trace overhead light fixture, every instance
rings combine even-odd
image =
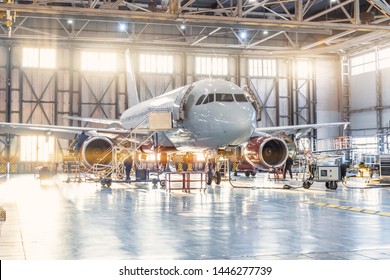
[[[119,30],[122,32],[126,32],[127,30],[127,24],[125,23],[120,23],[119,26]]]
[[[74,23],[75,22],[71,19],[68,19],[67,23],[70,25]]]
[[[244,40],[245,39],[247,38],[247,32],[245,31],[241,31],[240,34],[240,38]]]
[[[185,25],[181,25],[180,28],[182,30],[186,29],[186,26]]]
[[[264,30],[263,33],[263,35],[267,35],[269,33],[268,30]]]

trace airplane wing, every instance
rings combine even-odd
[[[329,127],[344,126],[344,130],[348,124],[349,126],[349,122],[338,122],[336,123],[330,123],[314,124],[296,125],[288,126],[266,127],[260,128],[256,128],[255,132],[260,133],[276,134],[277,133],[283,132],[288,135],[291,134],[301,135],[304,134],[312,129],[324,128]]]
[[[74,139],[74,135],[81,133],[82,131],[87,132],[99,134],[116,135],[122,135],[124,136],[129,134],[129,131],[125,129],[116,129],[112,128],[106,129],[99,128],[77,127],[64,126],[48,125],[28,124],[16,123],[8,123],[0,122],[0,134],[4,134],[8,133],[16,135],[43,135],[54,136],[58,138],[65,139]]]
[[[114,124],[121,125],[121,123],[119,120],[115,119],[107,119],[89,118],[73,116],[70,116],[66,115],[62,117],[65,119],[67,119],[79,121],[96,123],[103,124],[111,125]]]

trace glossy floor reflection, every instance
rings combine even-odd
[[[219,187],[214,186],[203,192],[197,190],[187,193],[179,191],[168,192],[145,184],[114,184],[111,189],[103,189],[94,183],[64,183],[65,177],[58,177],[50,184],[43,186],[31,175],[14,175],[0,183],[0,204],[7,210],[7,220],[0,225],[0,259],[218,259],[390,259],[390,188],[362,188],[353,185],[341,186],[335,191],[328,190],[318,182],[310,190],[300,189],[298,181],[271,182],[264,176],[258,176],[254,179],[240,178],[233,184],[242,188],[234,188],[226,181]],[[285,183],[292,185],[292,189],[282,189]]]

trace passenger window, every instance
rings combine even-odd
[[[223,102],[232,102],[234,101],[233,96],[232,94],[216,94],[216,101]]]
[[[248,102],[248,101],[245,96],[244,94],[236,94],[235,97],[236,101],[239,102]]]
[[[209,94],[205,99],[203,103],[204,104],[205,104],[209,103],[214,102],[214,94]]]
[[[203,100],[205,99],[206,95],[201,95],[203,96],[199,97],[198,102],[197,100],[196,105],[198,105],[202,104]]]

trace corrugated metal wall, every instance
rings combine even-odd
[[[363,55],[369,53],[375,53],[376,58],[373,67],[364,69],[363,73],[352,75],[350,72],[349,87],[349,96],[350,108],[349,116],[351,124],[351,136],[367,136],[384,135],[388,134],[390,122],[390,82],[388,78],[390,74],[390,70],[388,67],[381,69],[379,66],[381,62],[379,58],[378,54],[382,48],[374,48],[374,49],[350,56],[350,60],[357,56]],[[371,61],[365,62],[364,60],[361,65],[366,65]]]

